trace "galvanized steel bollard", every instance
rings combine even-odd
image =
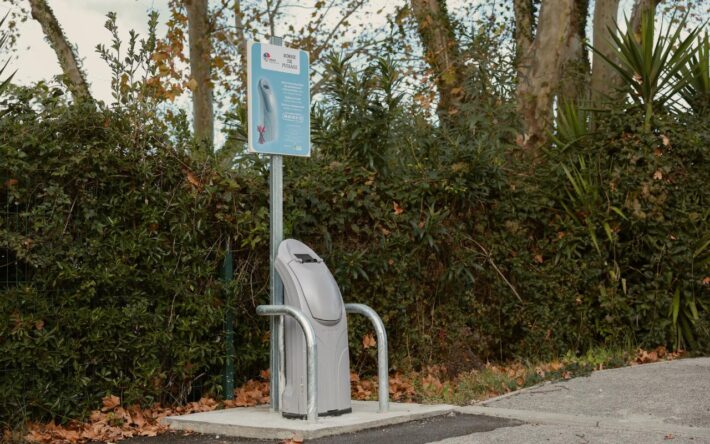
[[[378,383],[379,413],[387,412],[389,407],[389,389],[388,366],[387,339],[386,331],[383,323],[380,317],[373,309],[366,305],[357,303],[346,303],[345,308],[346,312],[360,314],[366,316],[372,323],[375,329],[377,337],[378,357]]]
[[[261,316],[281,316],[286,315],[291,317],[298,322],[302,329],[306,340],[306,350],[307,366],[306,370],[307,384],[307,396],[306,415],[308,421],[316,421],[318,416],[317,403],[317,355],[316,338],[314,330],[310,322],[302,312],[292,307],[284,305],[261,305],[256,307],[256,313]],[[281,393],[271,393],[271,397],[279,397]],[[271,377],[279,377],[272,372]]]

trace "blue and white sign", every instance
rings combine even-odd
[[[248,76],[248,152],[310,157],[310,104],[309,59],[306,51],[263,43],[249,42],[247,62]]]

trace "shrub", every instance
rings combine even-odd
[[[498,226],[509,228],[495,235],[501,246],[498,261],[506,263],[513,283],[529,288],[521,293],[529,311],[524,317],[520,344],[552,352],[568,349],[582,351],[594,344],[655,346],[665,344],[681,348],[701,348],[698,337],[707,345],[708,331],[697,322],[707,315],[710,304],[706,282],[708,258],[708,188],[704,185],[710,178],[706,148],[710,139],[710,129],[704,120],[690,116],[656,115],[657,129],[652,132],[644,131],[645,117],[643,110],[636,109],[601,115],[595,138],[585,137],[559,151],[552,150],[546,164],[537,170],[534,176],[524,175],[496,213]]]
[[[157,118],[95,108],[91,105],[65,106],[58,90],[41,87],[23,91],[6,102],[7,114],[0,121],[0,184],[5,184],[0,197],[2,212],[0,231],[1,272],[5,282],[0,300],[0,368],[3,376],[0,386],[0,417],[16,421],[20,416],[74,418],[95,405],[102,396],[111,393],[121,395],[124,402],[183,401],[196,394],[218,392],[224,357],[225,288],[217,276],[227,233],[248,232],[239,241],[257,249],[263,242],[256,236],[263,231],[266,220],[262,201],[254,191],[264,187],[261,179],[232,177],[219,173],[208,163],[193,162],[184,147],[173,146],[164,127]],[[239,312],[239,339],[254,338],[239,344],[239,363],[244,371],[263,367],[262,323],[253,322],[253,300],[236,299],[231,306]],[[237,267],[257,267],[260,261],[238,262]],[[229,292],[237,290],[244,282],[234,282]]]

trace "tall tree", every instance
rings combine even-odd
[[[637,36],[640,36],[641,28],[641,24],[643,15],[647,13],[655,13],[655,7],[663,1],[661,0],[635,0],[633,6],[630,21],[631,26]]]
[[[619,4],[619,0],[596,0],[594,9],[593,26],[593,45],[595,49],[611,60],[616,60],[615,52],[609,35],[610,31],[614,32],[616,24]],[[618,82],[618,77],[613,67],[602,58],[596,51],[593,55],[592,65],[591,86],[591,100],[593,104],[597,105],[613,95],[614,90]]]
[[[187,12],[188,24],[190,75],[189,85],[192,92],[194,136],[200,142],[212,146],[214,139],[213,88],[211,77],[211,45],[210,38],[211,32],[208,11],[208,0],[183,0]]]
[[[570,102],[586,101],[589,97],[589,73],[590,69],[587,51],[584,45],[589,4],[588,0],[575,0],[569,22],[570,30],[566,41],[561,68],[561,83],[558,97]]]
[[[456,39],[450,18],[447,12],[445,0],[411,0],[411,5],[417,24],[418,30],[425,53],[425,60],[434,74],[439,96],[437,111],[440,118],[444,122],[448,120],[450,116],[456,114],[463,97],[464,70],[461,58],[459,45]]]
[[[541,7],[533,40],[528,45],[526,30],[531,28],[534,22],[533,11],[527,0],[515,0],[516,22],[524,24],[515,36],[523,43],[518,60],[518,72],[517,99],[519,112],[524,128],[523,145],[534,158],[537,154],[539,147],[547,141],[552,118],[552,107],[561,82],[563,65],[569,58],[570,41],[578,31],[573,24],[577,7],[575,0],[543,0]]]
[[[31,16],[41,25],[44,35],[56,54],[68,87],[76,102],[92,98],[89,89],[85,76],[81,69],[77,56],[73,48],[67,39],[60,25],[48,3],[44,0],[29,0],[31,7]]]

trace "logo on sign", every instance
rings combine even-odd
[[[298,75],[300,73],[299,52],[300,51],[289,48],[266,44],[262,44],[261,53],[261,68],[272,71],[276,71],[285,73]]]

